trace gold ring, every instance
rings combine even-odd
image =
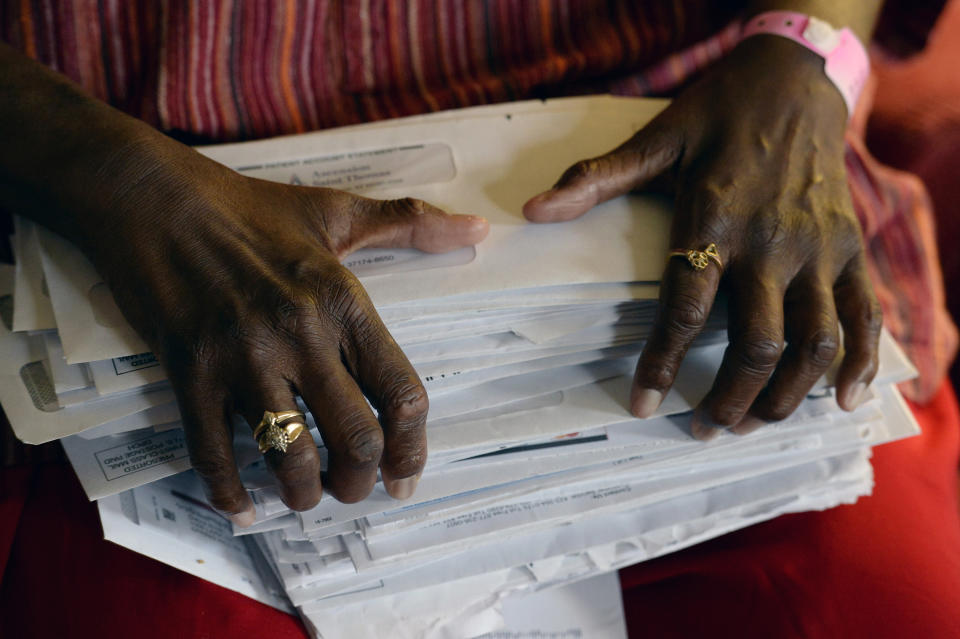
[[[306,424],[302,421],[304,414],[299,411],[285,411],[279,412],[265,411],[261,420],[255,429],[253,435],[258,444],[259,452],[265,453],[272,449],[278,449],[282,454],[286,452],[288,446],[294,442],[306,428]]]
[[[719,268],[723,271],[723,264],[720,257],[715,243],[710,243],[704,250],[686,249],[679,249],[668,251],[668,258],[677,257],[685,257],[689,263],[695,270],[700,271],[704,270],[708,265],[710,259],[714,260]]]

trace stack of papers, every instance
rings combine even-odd
[[[247,175],[291,183],[344,188],[375,197],[417,196],[452,212],[482,215],[491,220],[491,236],[479,246],[439,256],[387,249],[361,251],[346,259],[431,394],[427,466],[414,496],[397,502],[378,483],[369,499],[344,505],[326,495],[313,510],[297,514],[284,505],[243,421],[235,423],[236,455],[257,510],[257,524],[239,531],[210,509],[191,471],[174,398],[160,365],[122,318],[106,287],[84,256],[64,240],[24,220],[16,220],[16,268],[0,271],[0,294],[13,293],[11,320],[0,331],[0,400],[19,438],[34,444],[60,438],[89,498],[98,500],[105,535],[110,540],[279,608],[298,612],[318,637],[470,637],[503,631],[506,610],[535,591],[550,592],[784,513],[849,504],[872,490],[871,447],[919,432],[895,385],[916,373],[887,334],[882,337],[879,373],[866,402],[851,414],[838,410],[828,373],[790,419],[742,438],[726,433],[706,444],[689,435],[689,412],[708,391],[727,342],[722,305],[683,362],[677,381],[653,418],[632,419],[627,406],[633,369],[656,312],[658,281],[666,258],[670,205],[656,198],[631,197],[610,201],[573,223],[528,225],[520,213],[523,201],[548,186],[573,161],[600,154],[625,139],[663,108],[664,101],[593,97],[482,107],[271,140],[204,148],[199,151]],[[324,442],[307,416],[322,456]]]

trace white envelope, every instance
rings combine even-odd
[[[39,245],[34,222],[14,215],[15,233],[13,237],[13,247],[16,260],[16,269],[14,295],[15,299],[12,328],[16,331],[34,331],[55,329],[56,325],[50,298],[44,290],[44,279],[40,257]]]
[[[247,541],[232,536],[230,524],[205,504],[197,481],[194,477],[170,478],[98,501],[98,508],[106,539],[211,582],[240,593],[286,612],[292,612],[288,599],[267,566],[258,565],[259,556],[255,550],[252,554]]]
[[[519,213],[524,201],[553,182],[567,164],[614,147],[665,106],[665,100],[578,98],[568,101],[529,104],[518,110],[503,104],[475,109],[459,118],[444,113],[433,122],[429,116],[416,123],[325,131],[256,142],[202,148],[205,155],[253,176],[310,181],[306,175],[343,154],[365,153],[361,165],[416,148],[424,149],[426,160],[409,165],[435,167],[436,150],[453,165],[441,181],[419,185],[417,175],[403,177],[402,194],[421,197],[450,211],[486,215],[492,223],[491,233],[470,263],[440,268],[431,263],[423,269],[361,278],[377,307],[454,295],[473,295],[559,285],[658,281],[663,266],[669,229],[670,206],[661,199],[645,197],[619,198],[576,221],[560,225],[531,225]],[[145,346],[126,325],[120,325],[95,272],[79,251],[47,233],[41,235],[45,269],[68,362],[77,363],[145,352]],[[386,198],[399,195],[396,186],[369,192]],[[291,173],[285,166],[302,166]]]
[[[6,326],[0,326],[0,402],[18,439],[26,443],[39,444],[83,431],[93,427],[137,413],[146,409],[176,401],[171,390],[161,390],[144,393],[123,394],[114,398],[104,398],[65,408],[58,407],[52,385],[41,363],[45,353],[42,342],[23,334],[10,332]]]

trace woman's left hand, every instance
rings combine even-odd
[[[677,195],[670,247],[700,250],[715,242],[724,268],[711,261],[705,270],[696,270],[683,258],[670,259],[663,274],[658,318],[638,364],[631,396],[632,412],[641,417],[652,415],[673,383],[683,357],[705,323],[720,284],[729,292],[729,345],[711,390],[695,411],[692,427],[694,435],[707,440],[724,427],[741,434],[790,415],[837,356],[840,346],[839,324],[843,326],[845,352],[836,381],[838,402],[845,410],[854,410],[876,372],[881,313],[866,272],[863,245],[846,180],[843,139],[847,116],[844,100],[823,73],[823,59],[787,39],[764,35],[746,39],[635,136],[608,154],[572,165],[554,188],[531,199],[524,207],[525,216],[536,223],[574,219],[599,203],[656,182],[665,184]]]

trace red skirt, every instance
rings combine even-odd
[[[873,496],[824,512],[789,515],[620,572],[630,637],[805,638],[960,637],[960,521],[957,482],[960,423],[956,396],[947,382],[928,405],[912,407],[924,431],[921,436],[877,448],[875,455],[876,485]],[[142,639],[174,637],[306,637],[298,619],[102,540],[95,506],[89,503],[67,465],[50,465],[4,469],[0,489],[0,637],[136,637]]]

